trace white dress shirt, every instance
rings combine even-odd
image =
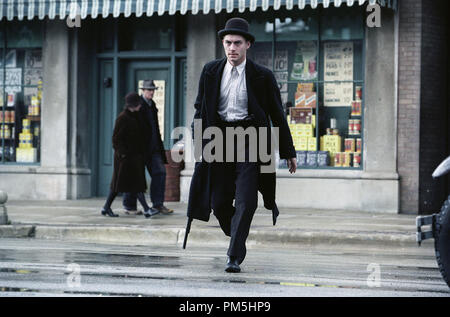
[[[233,121],[242,120],[248,116],[248,101],[245,70],[246,60],[244,60],[241,64],[235,67],[227,61],[223,73],[221,82],[219,103],[218,112],[222,120],[227,121]],[[233,73],[237,70],[237,74]]]

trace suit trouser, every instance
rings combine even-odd
[[[245,144],[245,161],[241,162],[236,162],[236,155],[234,162],[217,162],[213,163],[211,192],[211,204],[215,215],[224,233],[231,238],[227,254],[228,256],[237,257],[240,264],[244,259],[246,254],[246,248],[245,244],[248,236],[251,224],[258,202],[258,187],[259,165],[257,162],[250,162],[248,153],[249,149],[249,141],[247,140]],[[244,149],[238,149],[235,141],[234,149],[235,153]],[[233,207],[233,199],[236,201]]]
[[[151,178],[150,191],[150,198],[154,207],[159,207],[163,205],[165,192],[166,172],[165,166],[160,153],[156,152],[151,155],[148,161],[144,162],[149,173]],[[123,198],[123,205],[125,209],[132,210],[137,210],[137,199],[136,194],[132,193],[124,193]]]

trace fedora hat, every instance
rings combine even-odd
[[[135,92],[129,92],[125,97],[125,106],[128,107],[135,108],[139,106],[142,102],[142,101],[139,95]]]
[[[143,80],[143,81],[139,88],[141,89],[145,89],[154,90],[159,88],[157,87],[156,87],[153,80],[147,79],[148,80]]]
[[[225,35],[230,34],[235,34],[243,36],[246,40],[250,41],[253,45],[255,38],[249,31],[248,32],[249,26],[248,22],[244,19],[240,18],[230,18],[226,23],[225,28],[219,31],[218,34],[219,38],[222,40]]]

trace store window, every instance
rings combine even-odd
[[[131,17],[107,18],[98,22],[95,27],[97,34],[97,53],[133,52],[154,51],[185,51],[187,47],[186,39],[187,37],[186,16],[165,16],[153,16],[149,19],[145,17]]]
[[[35,164],[40,161],[40,119],[42,96],[43,73],[42,54],[43,29],[42,24],[28,21],[10,22],[2,24],[0,31],[0,151],[0,164],[24,164],[28,163]]]
[[[128,18],[122,18],[118,20],[119,34],[119,51],[135,51],[158,50],[168,50],[172,48],[173,44],[173,26],[174,22],[172,17],[162,16],[157,16],[149,19],[141,18],[132,19]]]
[[[363,93],[364,88],[363,63],[364,57],[363,50],[364,30],[362,7],[329,8],[325,9],[295,11],[272,11],[269,18],[264,21],[259,20],[250,15],[245,17],[250,23],[251,32],[256,35],[256,42],[249,52],[249,57],[273,71],[279,85],[281,96],[297,154],[298,168],[340,168],[357,169],[362,167],[363,129]],[[286,168],[286,161],[281,159],[279,167]]]

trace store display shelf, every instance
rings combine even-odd
[[[40,116],[35,116],[27,115],[27,117],[25,117],[31,121],[35,122],[37,121],[41,121],[41,120]]]

